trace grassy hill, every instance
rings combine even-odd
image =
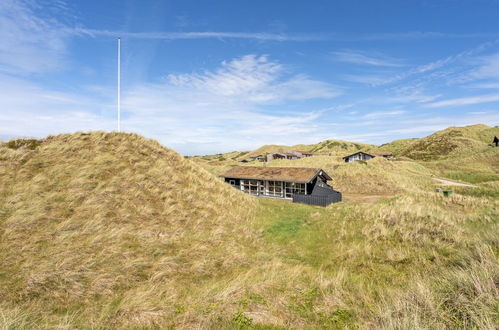
[[[394,154],[394,156],[398,156],[400,155],[402,150],[406,150],[407,148],[418,140],[417,138],[409,138],[407,139],[398,139],[388,143],[380,145],[378,148],[379,151],[386,152],[390,152]]]
[[[377,157],[367,162],[345,163],[340,156],[333,157],[329,156],[316,156],[295,160],[287,160],[281,159],[266,163],[258,162],[250,165],[254,166],[283,167],[318,167],[323,169],[333,177],[333,186],[344,193],[357,194],[384,194],[388,195],[408,191],[417,191],[423,189],[428,190],[434,183],[431,178],[432,172],[425,167],[415,162],[407,161],[390,161],[380,157]]]
[[[342,156],[359,151],[374,152],[390,152],[397,156],[407,157],[416,160],[425,161],[453,157],[457,157],[467,153],[474,153],[483,151],[485,148],[490,147],[494,136],[499,135],[499,127],[491,127],[481,124],[462,127],[450,127],[432,134],[426,137],[420,138],[399,139],[379,146],[369,144],[357,143],[339,140],[326,140],[316,144],[287,146],[283,145],[266,145],[252,151],[236,152],[221,154],[202,156],[203,160],[238,161],[256,155],[263,154],[263,155],[281,150],[300,150],[325,155],[331,154],[335,156]]]
[[[479,124],[470,126],[460,127],[451,127],[435,133],[423,138],[415,140],[400,151],[400,155],[408,157],[412,159],[426,161],[445,158],[455,157],[459,157],[467,154],[480,152],[484,149],[490,147],[493,139],[494,135],[499,135],[499,127],[490,127],[486,125]]]
[[[87,325],[105,323],[120,327],[135,322],[148,325],[147,318],[166,309],[173,310],[187,293],[186,282],[204,283],[228,273],[243,263],[245,251],[240,248],[246,237],[244,227],[255,201],[220,182],[217,178],[176,153],[140,136],[128,134],[94,132],[90,134],[58,135],[38,141],[13,141],[0,147],[0,306],[8,312],[13,305],[25,311],[43,307],[32,319],[37,324],[59,324],[61,315],[78,311],[78,322],[88,321]],[[225,258],[228,252],[233,255],[229,263]]]
[[[54,136],[39,140],[12,141],[0,146],[0,329],[72,328],[286,329],[290,328],[365,329],[438,329],[467,328],[494,329],[499,322],[497,311],[499,272],[499,180],[478,181],[477,188],[457,187],[449,199],[435,192],[431,176],[441,168],[431,162],[373,160],[349,164],[342,162],[341,157],[324,155],[294,161],[279,160],[266,165],[323,167],[333,178],[333,185],[345,193],[345,201],[323,208],[249,196],[235,190],[198,165],[202,165],[214,173],[236,161],[187,159],[153,141],[131,134],[93,132]],[[473,163],[494,167],[492,154],[481,153],[467,159],[464,172],[474,176]],[[360,202],[357,196],[382,196]]]
[[[269,153],[277,152],[283,150],[294,150],[312,152],[318,154],[332,154],[344,156],[344,155],[361,150],[369,151],[375,149],[374,145],[350,142],[339,140],[327,140],[314,144],[307,145],[301,144],[291,146],[281,145],[265,145],[254,150],[250,151],[237,151],[212,155],[198,156],[193,158],[209,161],[239,161],[243,159],[246,159],[251,156],[261,155],[265,155]]]
[[[254,155],[271,153],[276,152],[280,150],[295,150],[311,152],[319,154],[327,154],[332,153],[336,155],[342,154],[342,156],[351,153],[361,150],[371,150],[375,146],[366,144],[350,142],[339,140],[326,140],[315,144],[306,145],[302,144],[290,146],[278,145],[266,145],[248,153],[246,157]]]

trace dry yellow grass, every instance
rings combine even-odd
[[[333,179],[332,184],[335,188],[344,193],[374,195],[381,194],[387,194],[392,195],[397,193],[420,190],[421,189],[429,189],[434,183],[431,178],[431,173],[428,169],[421,165],[412,161],[393,161],[378,157],[365,162],[346,163],[338,156],[315,156],[294,160],[276,160],[271,162],[265,163],[258,162],[250,165],[254,166],[283,167],[302,167],[323,168]]]
[[[497,307],[498,300],[499,202],[495,195],[499,187],[497,180],[480,183],[478,188],[457,188],[449,199],[434,192],[430,170],[414,162],[376,159],[363,163],[345,164],[338,157],[320,156],[294,161],[276,161],[266,165],[322,167],[334,177],[334,186],[353,195],[390,196],[365,203],[343,202],[324,208],[266,199],[257,199],[240,193],[197,165],[209,162],[194,162],[137,135],[95,132],[51,137],[29,146],[12,149],[2,145],[0,151],[0,328],[133,328],[226,329],[243,328],[422,329],[474,328],[493,329],[498,322]]]
[[[412,159],[426,161],[454,157],[461,157],[467,154],[479,152],[491,145],[493,139],[495,135],[499,135],[499,127],[490,127],[486,125],[481,124],[462,127],[452,127],[442,130],[423,138],[415,140],[404,148],[399,152],[401,156],[406,156]]]
[[[96,321],[126,323],[134,320],[147,325],[146,318],[174,313],[174,302],[183,294],[186,282],[206,280],[226,273],[244,263],[244,252],[239,245],[249,235],[244,226],[256,202],[248,197],[219,182],[217,178],[176,153],[138,135],[95,132],[90,134],[61,135],[44,139],[36,149],[11,149],[4,146],[0,150],[0,221],[2,238],[0,242],[0,299],[5,303],[36,302],[54,313],[60,305],[74,306],[94,301],[96,310],[103,306],[115,305],[113,313],[91,316],[104,318]],[[228,252],[233,256],[228,262],[225,257]],[[164,301],[172,301],[167,306]],[[165,300],[159,303],[160,296]]]

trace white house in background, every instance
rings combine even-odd
[[[361,160],[365,161],[373,158],[376,156],[363,152],[358,152],[344,157],[343,158],[347,163]]]
[[[382,157],[386,159],[392,159],[394,154],[390,153],[378,153],[370,154],[363,152],[358,152],[344,157],[343,158],[347,163],[349,162],[353,162],[361,160],[366,161],[375,157]]]

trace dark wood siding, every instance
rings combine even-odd
[[[323,207],[327,206],[332,203],[339,202],[342,200],[342,196],[340,192],[336,191],[334,191],[334,193],[327,195],[323,196],[309,195],[293,195],[293,202],[298,203],[302,203],[312,205],[325,206]]]
[[[233,183],[232,186],[238,189],[240,189],[240,179],[232,178],[225,178],[225,182],[230,184],[231,181],[234,181],[234,185]]]

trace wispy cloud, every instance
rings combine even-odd
[[[393,84],[409,78],[422,76],[426,75],[426,80],[433,80],[442,76],[446,76],[446,72],[433,72],[456,62],[468,60],[474,57],[488,49],[494,47],[499,43],[499,39],[495,39],[495,40],[482,43],[479,45],[456,54],[441,58],[431,62],[416,66],[393,76],[387,77],[378,84],[380,85]]]
[[[327,36],[322,34],[287,34],[260,32],[255,32],[251,33],[247,32],[226,32],[208,31],[186,32],[171,32],[165,31],[161,32],[139,32],[121,31],[101,30],[86,28],[73,28],[65,30],[69,33],[72,33],[76,35],[95,37],[101,36],[112,37],[117,37],[119,36],[127,38],[171,40],[188,39],[251,39],[265,41],[305,41],[322,40],[327,39]]]
[[[318,98],[332,98],[340,95],[340,89],[321,81],[311,79],[304,75],[296,75],[283,80],[284,69],[281,64],[270,61],[267,56],[246,55],[238,59],[222,63],[220,68],[212,72],[208,71],[201,74],[191,74],[169,75],[167,78],[171,85],[182,88],[236,99],[244,98],[246,102],[268,103],[288,99],[296,100]]]
[[[483,57],[479,59],[480,63],[479,67],[470,73],[470,77],[474,79],[489,79],[493,80],[497,83],[499,80],[499,52],[491,55]]]
[[[334,33],[330,32],[312,33],[280,33],[258,32],[218,31],[192,31],[188,32],[170,31],[142,31],[138,32],[118,30],[103,30],[84,27],[66,27],[65,32],[77,35],[96,37],[102,36],[109,37],[115,37],[120,36],[129,38],[174,40],[183,39],[206,39],[210,38],[223,39],[252,39],[264,41],[322,41],[326,40],[335,41],[361,41],[384,40],[404,40],[446,38],[485,38],[498,37],[499,34],[465,34],[434,32],[416,32],[394,33]]]
[[[284,115],[272,114],[264,110],[266,105],[279,104],[295,100],[303,101],[321,98],[330,100],[340,93],[337,88],[324,82],[311,79],[301,74],[293,75],[285,74],[289,70],[281,64],[272,61],[266,56],[247,55],[230,61],[223,62],[218,69],[190,74],[168,75],[166,81],[133,87],[123,96],[123,108],[129,119],[124,120],[124,126],[138,132],[147,132],[180,151],[193,153],[214,152],[222,148],[243,149],[253,148],[270,141],[285,143],[300,142],[305,134],[309,135],[305,139],[314,139],[316,126],[315,121],[322,115],[322,111],[305,110]],[[210,145],[197,145],[202,141],[210,141]]]
[[[50,89],[29,81],[0,74],[0,89],[2,93],[0,100],[0,131],[4,135],[13,137],[18,136],[32,136],[39,137],[47,135],[82,130],[97,130],[101,129],[110,130],[115,129],[114,120],[109,116],[114,116],[114,107],[109,107],[110,100],[96,97],[84,97],[80,95]]]
[[[387,117],[399,116],[404,114],[407,112],[403,110],[394,110],[392,111],[388,111],[370,112],[363,116],[364,119],[371,119]]]
[[[387,78],[385,76],[381,76],[376,74],[344,74],[339,77],[346,81],[356,83],[374,86],[378,86],[379,85],[384,84]]]
[[[428,39],[439,39],[443,38],[456,39],[462,39],[491,38],[497,38],[499,35],[496,33],[450,33],[431,31],[408,31],[410,32],[390,33],[377,33],[357,34],[357,38],[361,40],[405,40]]]
[[[495,102],[499,102],[499,94],[491,94],[487,95],[483,95],[470,97],[456,98],[435,102],[425,105],[428,107],[436,108],[435,107],[458,106],[470,105],[475,104]]]
[[[377,52],[373,52],[369,53],[361,51],[347,50],[343,50],[341,51],[337,51],[332,53],[334,59],[337,61],[356,64],[370,66],[393,67],[400,67],[404,66],[401,60],[390,57]]]
[[[66,42],[69,35],[64,30],[64,26],[56,21],[49,19],[41,18],[37,13],[40,8],[34,2],[28,1],[2,0],[0,4],[0,72],[5,72],[18,74],[38,72],[45,72],[58,69],[64,64],[64,56],[66,52]]]

